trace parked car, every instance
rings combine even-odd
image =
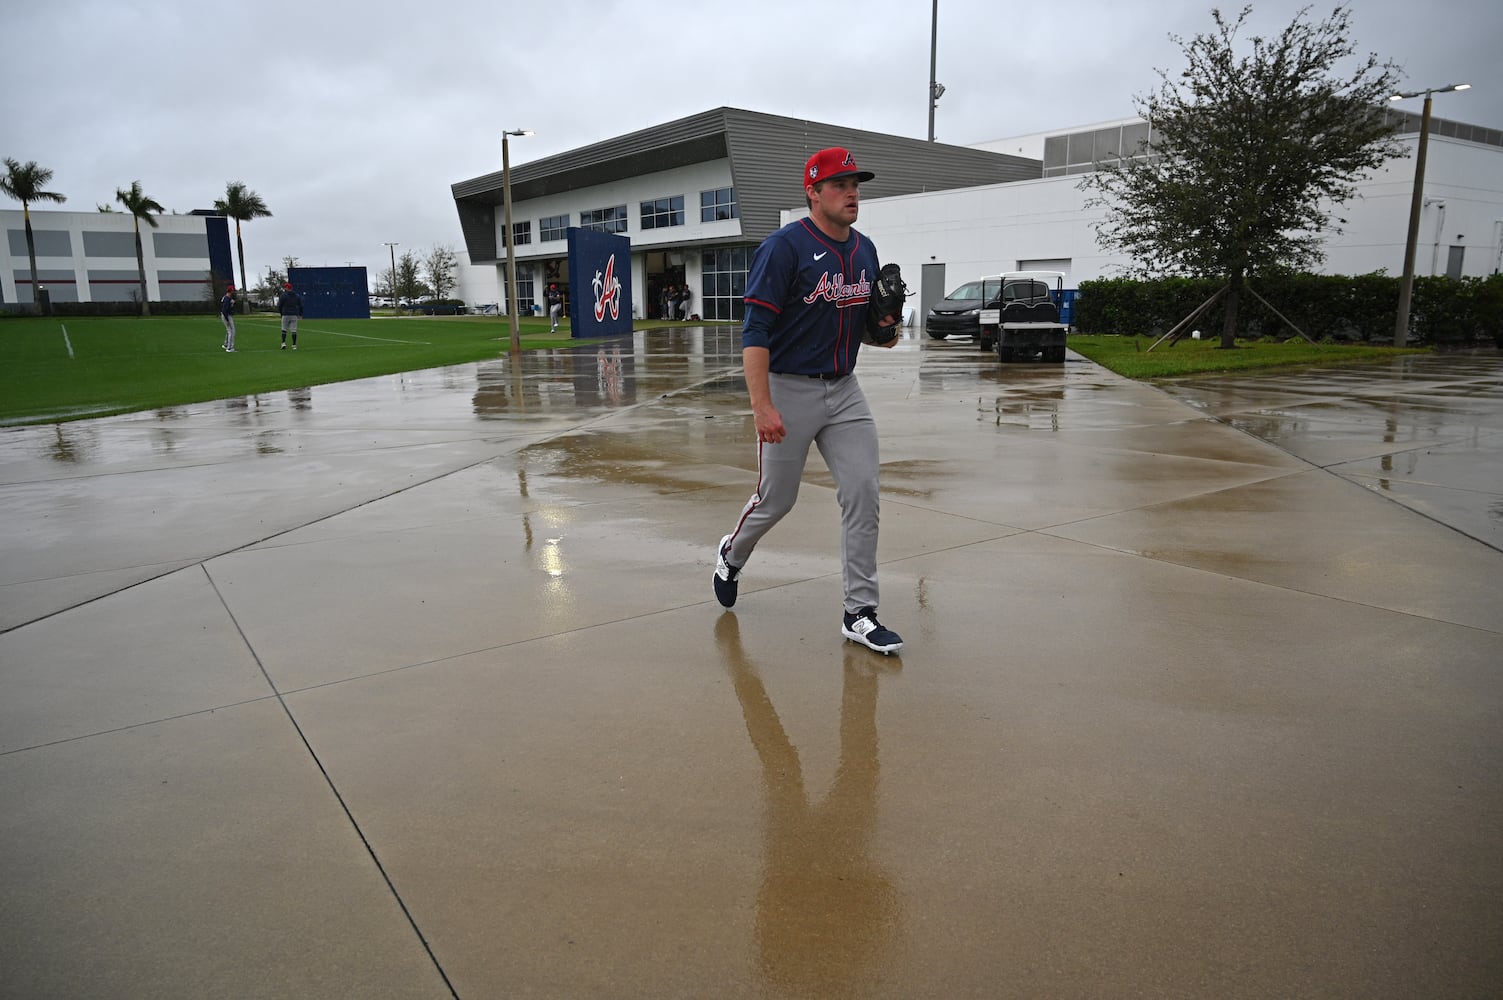
[[[931,338],[943,340],[952,335],[976,337],[979,331],[979,315],[983,305],[983,280],[968,281],[952,291],[928,311],[925,323],[926,331]]]

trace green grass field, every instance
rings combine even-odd
[[[0,322],[0,426],[55,422],[124,413],[490,359],[510,352],[510,329],[504,317],[416,317],[363,320],[304,320],[300,325],[299,350],[281,351],[278,318],[267,313],[237,318],[237,353],[222,351],[224,331],[218,316],[149,318],[84,317],[8,319]],[[1303,366],[1373,361],[1425,350],[1315,345],[1301,341],[1244,343],[1235,351],[1216,350],[1215,342],[1184,340],[1148,353],[1151,337],[1070,336],[1069,348],[1126,377],[1146,379],[1259,368]],[[547,319],[520,320],[524,351],[591,344],[550,334]]]
[[[1280,342],[1264,341],[1239,341],[1236,350],[1220,350],[1216,340],[1181,340],[1172,346],[1166,343],[1149,352],[1156,338],[1115,336],[1071,335],[1066,342],[1068,347],[1114,372],[1135,379],[1148,379],[1266,368],[1286,368],[1381,361],[1402,355],[1429,353],[1427,348],[1397,348],[1311,344],[1301,339]]]
[[[237,317],[237,353],[223,352],[224,328],[217,316],[149,318],[84,317],[8,319],[0,323],[0,426],[52,422],[123,413],[496,358],[510,351],[510,327],[504,317],[431,317],[361,320],[302,320],[297,351],[281,351],[279,318],[267,313]],[[520,319],[524,351],[587,344],[549,333],[547,319]]]

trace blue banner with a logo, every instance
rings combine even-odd
[[[628,237],[574,227],[567,229],[569,272],[571,338],[592,338],[631,333],[632,329],[631,268],[631,245]]]

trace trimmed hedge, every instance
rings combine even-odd
[[[1247,284],[1316,341],[1391,343],[1401,279],[1382,274],[1334,276],[1301,273],[1249,278]],[[1081,282],[1073,320],[1080,333],[1161,336],[1221,288],[1220,280],[1172,277],[1149,281],[1110,279]],[[1481,278],[1415,277],[1411,306],[1410,334],[1415,341],[1428,344],[1465,345],[1503,338],[1503,274]],[[1286,339],[1296,333],[1253,295],[1243,294],[1239,309],[1238,337]],[[1224,315],[1220,302],[1194,324],[1205,336],[1219,337]]]
[[[404,314],[443,315],[457,315],[465,308],[465,301],[458,299],[444,299],[399,306],[400,311]]]

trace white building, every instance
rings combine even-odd
[[[876,242],[884,261],[896,261],[919,293],[920,314],[950,288],[981,275],[1031,267],[1068,272],[1070,284],[1120,273],[1129,261],[1100,249],[1094,227],[1102,211],[1088,208],[1078,177],[1107,153],[1134,148],[1149,127],[1138,118],[957,147],[724,108],[512,168],[513,211],[521,302],[530,303],[535,281],[566,279],[564,231],[573,224],[625,233],[633,240],[633,298],[640,316],[652,315],[647,293],[658,280],[690,284],[698,312],[708,318],[738,318],[748,253],[774,228],[806,212],[797,172],[815,148],[846,145],[877,178],[864,185],[859,228]],[[1418,275],[1482,276],[1503,269],[1503,131],[1432,118],[1416,269]],[[1322,274],[1401,273],[1413,184],[1420,115],[1390,111],[1411,156],[1390,161],[1358,185],[1358,196],[1334,213],[1347,222],[1324,236]],[[503,301],[500,175],[453,185],[472,263],[461,293],[473,301]],[[728,218],[712,214],[716,203],[730,206]]]
[[[39,283],[47,289],[52,302],[125,302],[140,298],[140,278],[135,246],[135,218],[128,213],[39,211],[30,211]],[[222,283],[232,278],[228,223],[224,216],[200,213],[184,215],[154,215],[158,228],[141,225],[148,301],[213,301],[212,271]],[[22,210],[0,210],[0,228],[6,237],[0,244],[0,304],[30,304],[34,301]]]
[[[1130,261],[1099,249],[1095,228],[1105,211],[1085,206],[1090,193],[1080,190],[1078,172],[1001,185],[863,200],[859,228],[879,246],[884,260],[896,260],[908,275],[944,266],[945,287],[1000,270],[1038,268],[1066,271],[1068,283],[1118,275]],[[1482,276],[1503,270],[1503,146],[1439,135],[1429,136],[1422,217],[1414,271],[1417,275]],[[1333,212],[1346,222],[1322,238],[1325,260],[1317,270],[1327,274],[1401,273],[1414,180],[1416,134],[1401,137],[1411,156],[1390,161],[1358,186],[1358,196]],[[784,214],[785,221],[804,213],[796,208]],[[1017,147],[1019,140],[1006,140],[1001,145]]]

